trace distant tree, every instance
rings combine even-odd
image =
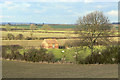
[[[46,30],[50,30],[52,28],[48,25],[43,25],[41,29]]]
[[[15,38],[13,34],[9,33],[8,32],[7,37],[9,40],[14,40]]]
[[[32,31],[33,33],[33,29],[34,31],[37,27],[37,25],[33,24],[32,24],[31,23],[30,28]]]
[[[11,30],[10,25],[11,24],[6,24],[5,26],[7,31],[10,31]]]
[[[18,27],[16,25],[15,27],[16,31]]]
[[[30,32],[30,35],[33,40],[33,32]]]
[[[92,55],[94,53],[93,49],[94,51],[94,46],[95,46],[97,42],[101,41],[105,43],[105,44],[109,44],[110,41],[108,37],[110,34],[110,28],[111,28],[109,24],[110,24],[109,21],[109,19],[105,16],[104,15],[102,12],[96,11],[91,13],[90,13],[83,17],[84,18],[79,18],[77,22],[78,23],[78,27],[77,25],[75,32],[77,32],[80,36],[80,40],[81,44],[79,45],[84,45],[89,47],[91,50]],[[85,44],[82,44],[83,43]]]
[[[33,38],[33,30],[34,30],[38,27],[34,24],[32,24],[31,23],[30,28],[32,31],[31,33],[30,31],[31,38]]]
[[[25,29],[26,28],[22,28],[23,33]]]
[[[16,37],[16,39],[22,40],[24,38],[23,34],[18,34]]]

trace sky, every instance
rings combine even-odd
[[[118,2],[86,2],[26,2],[28,1],[22,2],[11,1],[13,0],[9,1],[2,1],[0,4],[0,22],[20,22],[37,23],[43,23],[60,24],[76,24],[77,19],[80,17],[82,17],[94,11],[102,11],[107,18],[110,19],[111,24],[113,22],[117,22],[118,20]]]

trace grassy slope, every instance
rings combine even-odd
[[[116,64],[111,64],[95,65],[79,65],[73,64],[75,65],[71,64],[48,64],[32,63],[23,62],[13,61],[9,61],[3,60],[2,65],[3,63],[2,68],[3,68],[2,70],[2,74],[3,78],[117,78],[118,76],[118,65]]]

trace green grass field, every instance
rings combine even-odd
[[[81,65],[73,64],[49,64],[31,63],[27,62],[11,61],[3,60],[2,63],[2,77],[5,78],[117,78],[118,76],[118,65],[116,64],[105,64],[99,65],[93,64],[94,65],[90,64],[86,65],[79,64]]]

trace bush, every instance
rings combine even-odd
[[[49,62],[53,62],[54,63],[55,62],[55,58],[53,54],[54,53],[49,53],[45,55],[45,62],[46,60],[49,64]]]
[[[88,56],[85,60],[85,63],[93,64],[97,63],[102,64],[112,63],[110,64],[116,63],[120,63],[120,60],[118,58],[119,54],[118,54],[120,51],[120,46],[108,46],[106,49],[100,52],[98,50],[95,54],[94,52],[94,55],[92,55]]]
[[[54,55],[51,53],[46,54],[46,52],[47,50],[42,48],[38,50],[33,48],[34,49],[29,49],[28,51],[24,53],[24,58],[27,62],[28,61],[36,62],[43,61],[41,62],[46,61],[49,63],[49,62],[53,62],[54,60]]]
[[[18,34],[16,37],[17,40],[21,40],[24,39],[24,38],[23,34]]]
[[[17,45],[12,45],[10,46],[3,46],[2,51],[2,58],[8,59],[12,60],[10,59],[16,60],[14,59],[19,60],[23,60],[35,62],[43,61],[41,62],[46,61],[49,63],[50,62],[54,62],[55,60],[54,54],[52,53],[47,53],[46,54],[47,50],[42,48],[38,49],[33,49],[35,48],[29,49],[22,54],[24,55],[20,54],[20,51],[18,50],[22,49],[22,47]]]
[[[48,30],[52,29],[51,26],[47,25],[44,25],[40,28],[44,30]]]
[[[36,49],[29,49],[28,52],[27,52],[23,55],[26,57],[24,57],[26,61],[31,61],[35,62],[36,60],[35,61],[36,55],[37,52],[38,54],[38,50]]]
[[[47,53],[50,54],[52,53],[54,56],[54,62],[60,61],[62,57],[63,53],[62,52],[63,49],[48,49]]]
[[[30,37],[26,37],[25,40],[32,40],[32,38]]]
[[[2,46],[2,58],[9,59],[19,59],[17,58],[22,59],[22,55],[20,53],[19,55],[18,49],[21,49],[22,47],[18,45],[10,45],[6,46]]]
[[[13,34],[9,33],[7,35],[7,39],[12,40],[16,39],[15,38],[15,36]]]

